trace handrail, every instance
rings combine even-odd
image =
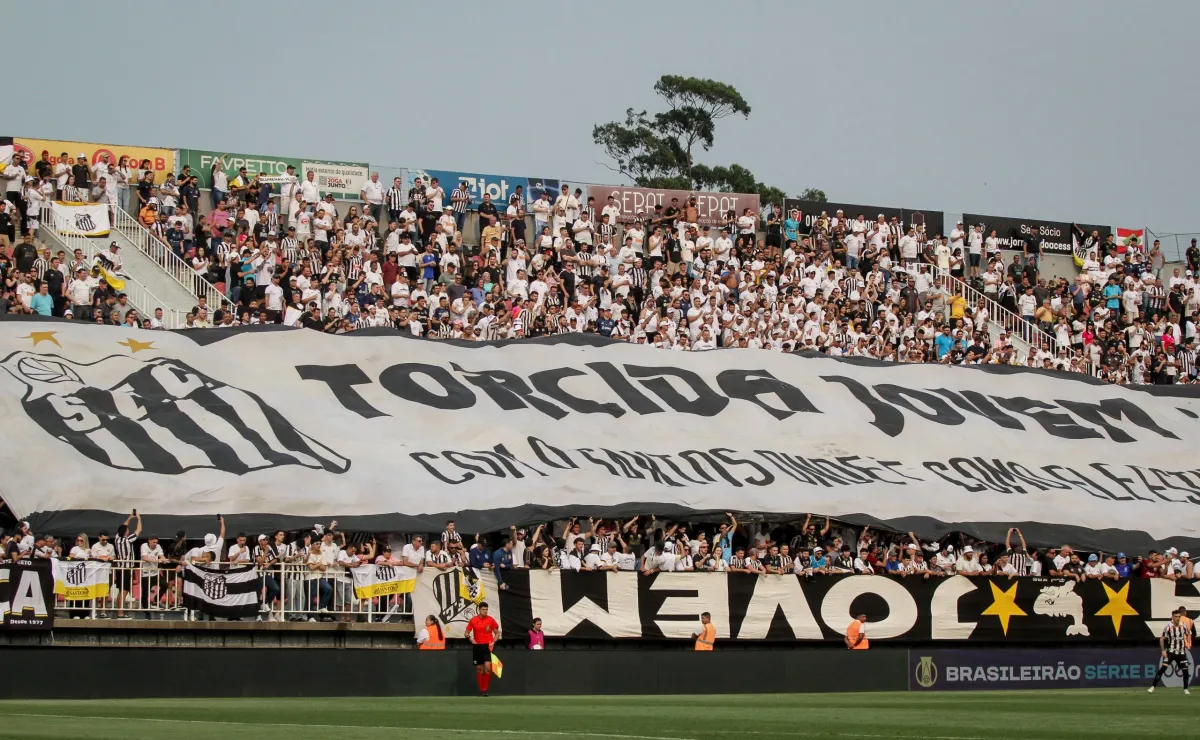
[[[114,225],[132,244],[151,259],[191,294],[205,297],[210,311],[226,306],[231,308],[235,305],[208,280],[197,276],[193,268],[173,251],[170,246],[157,238],[129,214],[118,208]]]
[[[161,308],[163,312],[163,324],[165,328],[172,329],[183,327],[186,321],[186,312],[172,308],[135,279],[125,276],[124,285],[120,292],[124,293],[142,318],[153,318],[155,309]],[[49,210],[53,219],[53,227],[43,231],[64,246],[69,254],[73,254],[75,249],[80,249],[89,260],[94,261],[101,251],[91,238],[74,232],[74,223],[65,222],[65,217],[56,209],[43,209],[43,213]]]
[[[989,319],[995,321],[1011,335],[1015,335],[1028,345],[1031,351],[1035,351],[1041,347],[1042,342],[1046,342],[1056,357],[1060,346],[1056,337],[1025,320],[985,294],[977,290],[962,280],[935,265],[929,265],[936,279],[953,294],[960,295],[973,305],[982,300],[989,313]]]

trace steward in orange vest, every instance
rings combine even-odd
[[[444,631],[435,617],[431,615],[426,617],[425,626],[418,635],[417,640],[420,650],[444,650],[446,643]]]
[[[865,650],[869,649],[869,643],[866,637],[866,632],[865,627],[867,618],[865,614],[860,614],[856,619],[852,621],[847,629],[845,637],[845,642],[848,649],[855,650]]]
[[[702,627],[700,633],[694,633],[695,645],[694,649],[697,651],[712,651],[716,636],[715,626],[711,624],[711,618],[710,613],[704,612],[701,616]]]

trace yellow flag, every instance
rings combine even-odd
[[[497,678],[501,678],[502,676],[503,665],[499,658],[493,653],[491,656],[492,672]]]

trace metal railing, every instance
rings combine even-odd
[[[1022,341],[1034,352],[1046,343],[1053,356],[1058,355],[1059,345],[1056,337],[1042,330],[1036,325],[1025,320],[982,292],[975,289],[964,281],[933,265],[928,265],[935,280],[951,294],[962,296],[970,306],[976,306],[981,300],[988,312],[989,320],[999,324],[1001,328]]]
[[[157,238],[137,220],[120,209],[116,209],[114,228],[118,229],[132,244],[162,268],[169,276],[194,295],[205,298],[210,311],[220,308],[233,308],[234,303],[206,279],[197,275],[194,269],[185,261],[166,243]]]
[[[363,599],[356,598],[350,575],[340,568],[333,568],[318,577],[303,564],[279,564],[260,571],[259,582],[261,605],[257,621],[341,622],[390,623],[412,615],[411,594],[400,594]],[[177,564],[154,564],[112,563],[107,595],[90,599],[67,599],[61,595],[57,597],[56,609],[61,616],[76,619],[166,619],[196,621],[204,616],[183,608],[183,567]]]
[[[74,224],[67,221],[63,215],[53,208],[42,210],[43,223],[49,227],[41,230],[46,235],[55,240],[71,255],[75,249],[81,250],[87,259],[93,263],[102,250],[94,239],[75,232]],[[142,284],[126,276],[120,276],[125,282],[119,292],[124,293],[142,318],[152,318],[156,309],[163,309],[163,327],[170,329],[180,328],[185,324],[186,312],[171,308]]]

